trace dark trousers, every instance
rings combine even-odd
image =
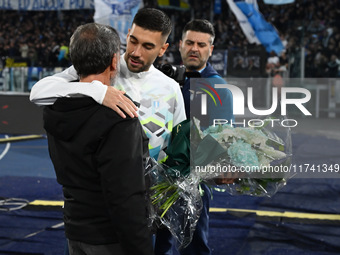
[[[124,255],[124,254],[119,243],[103,245],[93,245],[77,241],[68,240],[68,250],[70,255]]]
[[[208,245],[209,218],[210,197],[211,193],[209,189],[206,184],[201,184],[201,186],[204,191],[204,195],[202,196],[203,204],[203,208],[195,230],[192,241],[186,248],[182,249],[179,253],[175,251],[173,245],[174,241],[170,232],[166,229],[161,229],[157,230],[155,246],[155,255],[173,255],[177,254],[186,255],[211,255],[211,251]]]

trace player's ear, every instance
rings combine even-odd
[[[211,45],[210,47],[210,51],[209,56],[211,56],[214,48],[214,45]]]
[[[119,69],[118,64],[119,66],[119,59],[120,61],[119,53],[115,53],[112,59],[110,68],[111,76],[112,77],[116,76],[119,73],[117,73]]]
[[[160,50],[160,51],[158,55],[158,57],[162,57],[167,49],[169,45],[169,43],[164,43]]]

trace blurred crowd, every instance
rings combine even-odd
[[[0,56],[12,58],[17,62],[27,62],[29,66],[55,67],[60,66],[67,66],[70,64],[68,56],[68,42],[73,32],[78,25],[93,21],[93,10],[63,11],[27,11],[23,12],[15,11],[8,11],[0,10]]]
[[[278,30],[283,43],[285,47],[285,53],[291,55],[296,56],[303,45],[305,49],[305,77],[340,77],[339,69],[340,63],[340,0],[315,1],[309,0],[296,0],[294,4],[279,6],[261,4],[260,9],[266,19],[272,23]]]
[[[340,63],[340,0],[332,0],[319,1],[311,0],[296,0],[294,4],[282,5],[265,5],[262,0],[258,0],[259,9],[267,21],[271,22],[277,28],[285,49],[280,55],[276,56],[268,52],[268,61],[274,61],[274,65],[267,65],[267,73],[280,69],[288,68],[289,65],[297,65],[301,54],[301,47],[305,46],[305,77],[340,77],[339,67]],[[33,12],[21,12],[0,10],[0,57],[20,58],[25,60],[32,66],[66,66],[70,64],[68,57],[68,43],[70,36],[78,25],[93,21],[94,10]],[[192,18],[202,18],[212,21],[216,30],[215,49],[236,49],[253,48],[258,46],[249,44],[244,35],[235,17],[229,8],[226,1],[221,1],[221,14],[213,14],[211,1],[189,1],[191,8],[187,10],[163,9],[172,19],[175,23],[173,33],[170,37],[170,46],[166,57],[168,62],[179,64],[178,43],[181,37],[181,31],[185,23]],[[144,1],[146,7],[157,7],[157,1]]]

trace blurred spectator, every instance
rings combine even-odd
[[[330,60],[327,64],[327,66],[326,70],[328,74],[328,77],[330,77],[334,78],[338,76],[338,72],[340,63],[340,61],[335,54],[332,54]]]
[[[271,51],[270,54],[269,58],[267,59],[266,70],[267,73],[273,76],[276,71],[280,66],[280,60],[276,53],[273,51]]]
[[[69,56],[69,48],[66,42],[67,41],[63,41],[61,45],[59,50],[58,61],[58,65],[62,67],[66,67],[70,65]]]
[[[26,42],[22,42],[21,44],[20,42],[20,48],[19,50],[21,54],[21,57],[24,59],[26,59],[28,55],[29,48]]]
[[[36,66],[37,62],[38,62],[38,58],[36,50],[32,45],[29,49],[28,54],[28,65],[31,66]]]

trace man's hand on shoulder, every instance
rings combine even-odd
[[[131,118],[138,117],[137,111],[138,109],[135,105],[128,97],[124,96],[125,92],[119,90],[113,87],[109,86],[107,90],[102,104],[107,107],[111,108],[112,109],[119,114],[122,118],[126,118],[126,116],[124,112],[130,116]]]

